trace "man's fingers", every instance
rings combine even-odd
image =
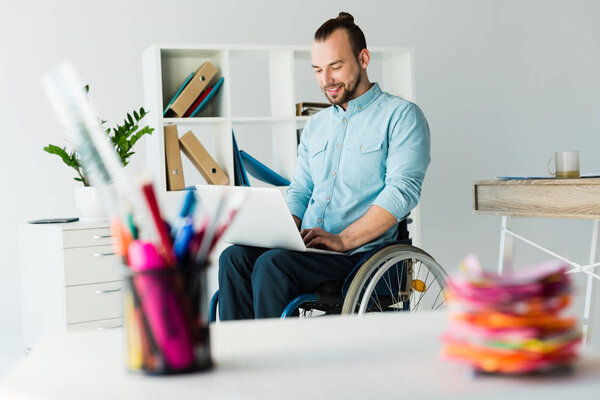
[[[304,235],[303,238],[304,243],[306,244],[310,242],[315,236],[315,232],[314,234],[313,230],[307,230]]]
[[[326,249],[329,247],[324,243],[326,240],[326,238],[319,236],[320,237],[316,237],[309,242],[304,245],[309,248],[322,248]]]
[[[320,236],[322,236],[324,231],[322,229],[318,228],[313,228],[311,229],[306,229],[301,232],[301,235],[303,239],[305,244],[307,243],[313,238]]]

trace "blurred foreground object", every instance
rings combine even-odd
[[[568,368],[577,357],[577,348],[582,336],[575,319],[571,317],[563,317],[559,314],[570,304],[572,288],[567,264],[551,262],[538,265],[519,271],[500,275],[483,271],[476,256],[468,255],[461,265],[461,275],[450,278],[447,285],[451,316],[450,324],[444,336],[444,354],[450,358],[461,360],[473,366],[477,372],[515,374],[554,372],[558,369]]]

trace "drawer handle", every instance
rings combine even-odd
[[[113,293],[121,291],[121,288],[116,288],[118,289],[102,290],[96,290],[96,294],[104,294]]]
[[[93,239],[104,239],[113,237],[109,234],[110,235],[93,235]]]
[[[121,323],[114,326],[106,327],[97,327],[96,329],[99,331],[109,330],[119,328],[123,326],[123,324]]]
[[[113,252],[108,252],[106,253],[94,253],[93,256],[96,257],[101,257],[112,256],[116,254]]]

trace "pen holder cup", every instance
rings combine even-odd
[[[210,368],[212,364],[210,352],[208,321],[208,308],[206,298],[206,268],[170,268],[140,272],[134,272],[127,268],[123,273],[125,278],[124,306],[125,310],[126,342],[126,363],[129,370],[151,374],[169,374],[189,372]]]

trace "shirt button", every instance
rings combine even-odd
[[[328,194],[328,196],[326,196],[326,200],[329,200],[331,198]]]
[[[347,121],[346,117],[345,119],[344,117],[343,122],[346,123]]]
[[[322,223],[322,219],[320,217],[317,221],[318,223]]]
[[[330,173],[332,174],[330,175],[335,176],[336,174],[336,172],[334,171]]]
[[[361,110],[362,110],[362,106],[359,106],[358,109]]]
[[[362,145],[360,148],[361,151],[364,151],[365,149],[364,145],[363,147]]]
[[[337,143],[336,148],[340,149],[338,148],[341,148],[341,144],[338,144]]]

